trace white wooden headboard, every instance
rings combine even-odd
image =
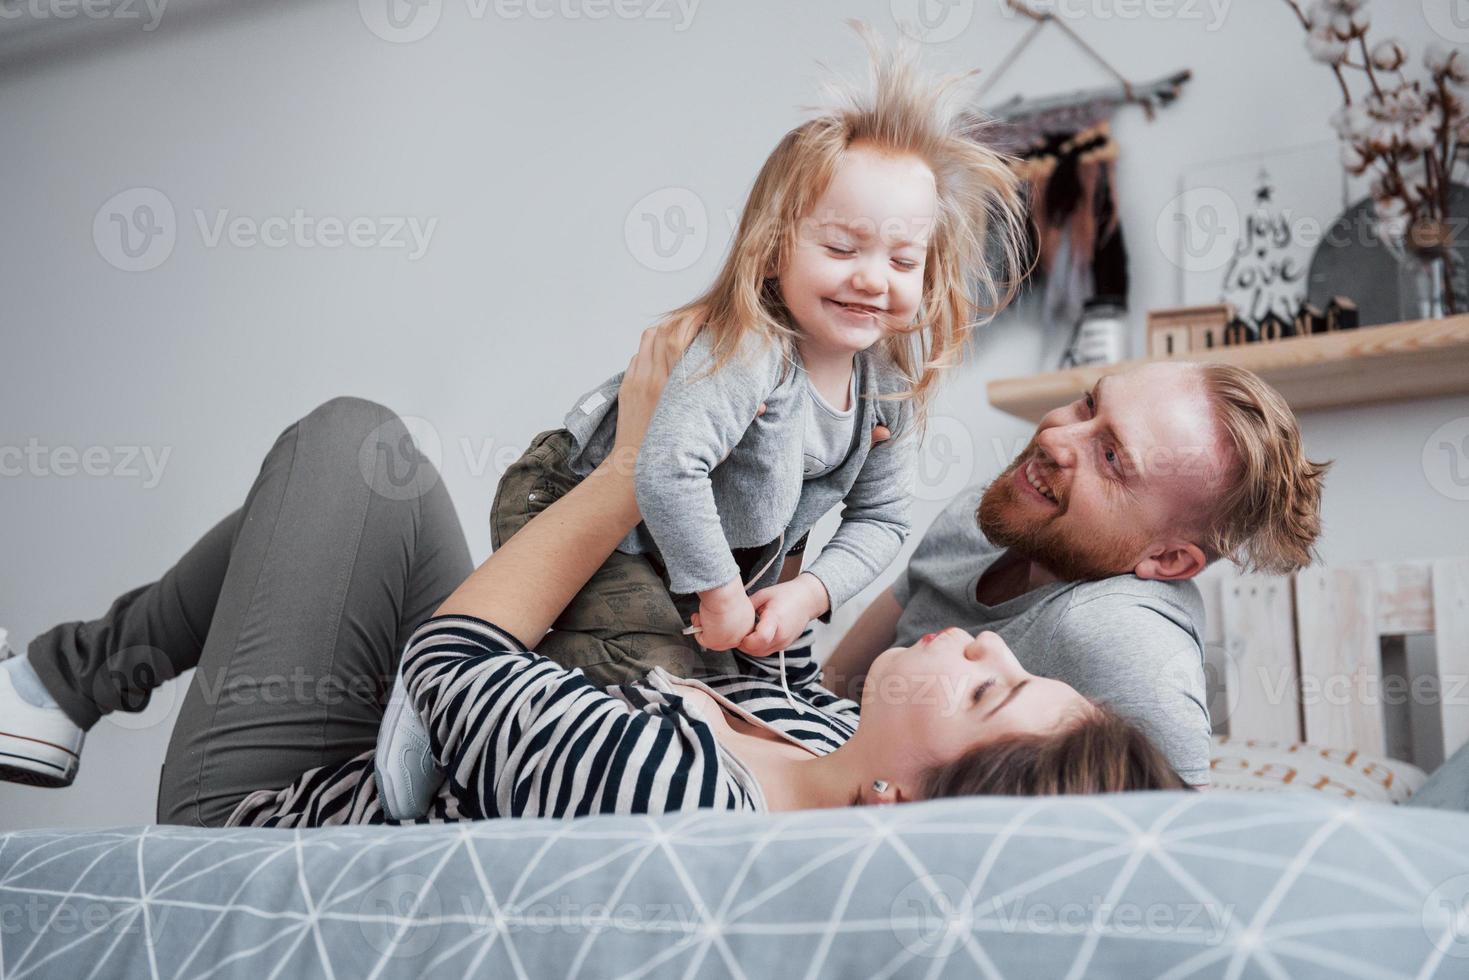
[[[1222,561],[1199,578],[1207,612],[1205,640],[1211,710],[1217,731],[1235,737],[1306,743],[1387,755],[1384,709],[1390,703],[1438,713],[1444,758],[1469,740],[1469,557],[1310,568],[1290,577],[1240,575]],[[1405,637],[1432,635],[1435,660],[1433,675],[1385,676],[1383,656],[1401,655]]]

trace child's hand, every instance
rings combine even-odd
[[[700,593],[700,609],[693,624],[702,628],[695,638],[707,650],[726,651],[735,647],[749,634],[755,623],[755,607],[737,578],[726,585]]]
[[[758,624],[739,644],[739,649],[752,656],[763,657],[787,648],[796,641],[809,622],[825,613],[829,607],[829,599],[824,584],[811,573],[803,573],[791,580],[759,591],[751,599],[759,618]]]

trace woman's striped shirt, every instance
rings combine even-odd
[[[823,688],[805,636],[784,658],[785,676],[796,708],[781,689],[781,658],[755,658],[736,653],[740,674],[686,682],[656,667],[643,682],[605,689],[527,649],[493,624],[470,616],[444,616],[427,620],[413,634],[404,651],[404,676],[408,692],[428,728],[435,760],[447,776],[422,823],[516,816],[570,817],[595,813],[652,814],[696,808],[764,811],[767,803],[755,777],[717,741],[709,725],[686,707],[679,685],[701,686],[750,718],[823,755],[844,743],[857,728],[858,705]],[[393,823],[381,811],[374,773],[374,752],[370,750],[344,763],[311,769],[284,789],[252,792],[233,811],[226,825],[297,827],[358,823]]]

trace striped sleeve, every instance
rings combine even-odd
[[[567,670],[523,648],[513,637],[486,621],[466,616],[445,616],[428,620],[413,633],[405,650],[403,667],[408,693],[430,733],[431,751],[448,778],[420,823],[509,816],[569,817],[595,813],[658,813],[695,808],[758,809],[761,801],[726,765],[708,725],[685,714],[680,697],[642,689],[634,702],[614,697],[592,684],[579,670]],[[231,814],[227,825],[294,827],[386,822],[377,794],[372,750],[348,760],[310,770],[283,789],[250,793]]]
[[[570,671],[522,647],[514,638],[485,621],[462,615],[431,619],[418,628],[405,651],[404,674],[409,693],[429,731],[432,750],[466,819],[508,816],[568,816],[581,813],[658,813],[687,806],[688,784],[725,783],[725,794],[713,794],[715,807],[743,805],[729,787],[714,742],[700,738],[694,726],[678,723],[667,704],[642,712],[593,685],[580,671]]]

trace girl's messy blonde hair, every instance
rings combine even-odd
[[[796,246],[799,227],[827,188],[845,151],[856,143],[888,155],[909,155],[925,161],[936,179],[936,220],[929,234],[921,304],[912,324],[887,323],[889,334],[878,344],[911,386],[896,397],[912,399],[921,425],[941,373],[960,362],[968,335],[1009,304],[1026,272],[1027,214],[1011,158],[985,145],[980,138],[989,124],[974,112],[967,86],[977,71],[934,78],[921,70],[914,43],[903,39],[890,51],[865,23],[849,21],[868,47],[870,70],[868,90],[835,78],[827,86],[836,103],[786,134],[761,168],[744,209],[731,251],[714,283],[702,296],[669,313],[673,317],[698,316],[713,335],[714,368],[728,362],[750,331],[759,331],[790,349],[797,331],[781,299],[776,277]]]

